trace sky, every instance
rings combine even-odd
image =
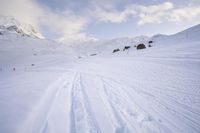
[[[106,39],[122,37],[132,37],[136,36],[143,35],[151,36],[157,34],[173,34],[190,27],[200,23],[200,0],[167,0],[169,1],[161,0],[0,0],[0,15],[4,15],[11,16],[24,23],[27,23],[32,25],[37,29],[47,38],[56,40],[62,42],[91,41],[90,40]]]

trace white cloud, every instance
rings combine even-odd
[[[168,15],[168,20],[172,22],[180,22],[189,21],[193,21],[197,19],[197,21],[200,21],[200,6],[188,6],[190,7],[186,7],[172,10]]]
[[[200,19],[200,6],[195,6],[183,7],[175,8],[171,2],[171,5],[168,1],[168,4],[166,3],[157,7],[157,10],[156,8],[152,10],[151,6],[145,8],[147,9],[146,13],[147,12],[145,15],[144,11],[139,11],[138,14],[139,19],[138,24],[141,25],[149,23],[161,23],[165,22],[172,23],[181,23],[190,21],[190,22],[198,20],[196,21],[199,21]]]
[[[70,42],[73,40],[74,42],[77,38],[77,40],[83,39],[84,40],[83,36],[80,36],[80,34],[84,34],[86,38],[87,36],[87,34],[83,32],[84,29],[88,22],[87,18],[80,16],[78,16],[69,11],[57,12],[51,12],[47,10],[46,10],[42,19],[41,17],[41,22],[44,26],[49,27],[51,31],[57,34],[60,36],[57,40],[61,41]],[[73,36],[74,36],[74,38],[70,37]],[[70,40],[71,38],[72,40]],[[46,17],[47,16],[49,17]],[[80,37],[82,38],[79,38]]]
[[[134,10],[131,10],[128,8],[123,11],[119,11],[114,7],[110,5],[97,5],[96,3],[92,3],[95,9],[94,10],[93,12],[92,10],[91,16],[95,19],[100,22],[105,22],[120,23],[126,21],[127,17],[136,13]]]
[[[88,18],[86,17],[76,15],[72,12],[70,10],[60,11],[54,11],[45,6],[41,5],[34,0],[1,0],[0,5],[0,14],[11,16],[15,18],[24,23],[27,23],[32,25],[37,29],[41,29],[42,25],[46,27],[51,31],[58,35],[60,37],[56,40],[64,40],[68,42],[75,41],[76,39],[80,41],[81,40],[88,40],[90,37],[83,31],[88,22]],[[62,39],[65,38],[67,39]]]
[[[139,19],[138,24],[140,25],[148,23],[161,23],[166,12],[171,11],[169,10],[173,9],[173,4],[169,2],[164,2],[166,3],[156,5],[144,6],[138,6],[137,11],[137,17],[139,17]]]
[[[165,2],[161,4],[160,4],[144,6],[144,5],[133,4],[126,6],[124,10],[123,11],[119,11],[113,7],[99,7],[95,5],[96,9],[93,13],[94,18],[98,21],[100,22],[104,22],[119,23],[126,21],[128,17],[134,17],[137,19],[137,23],[138,25],[142,25],[150,23],[160,23],[167,22],[174,23],[179,23],[187,21],[192,21],[199,20],[200,18],[200,6],[195,6],[195,5],[187,7],[180,7],[178,8],[173,5],[173,3],[169,2]]]
[[[93,36],[86,34],[88,33],[81,32],[76,32],[78,33],[63,34],[65,35],[59,38],[58,39],[59,42],[63,42],[74,43],[85,42],[92,41],[96,41],[99,39],[92,37]]]
[[[107,22],[120,23],[124,21],[126,21],[127,18],[131,16],[135,16],[139,17],[139,21],[138,23],[140,24],[153,22],[159,19],[163,14],[163,12],[164,12],[173,8],[173,4],[169,2],[166,2],[162,4],[148,6],[136,5],[134,4],[126,6],[124,10],[122,11],[118,11],[113,7],[100,7],[96,6],[96,10],[93,13],[97,21]]]
[[[39,21],[38,23],[39,18],[43,11],[42,10],[38,4],[31,0],[1,0],[0,3],[0,14],[8,16],[11,16],[19,20],[19,21],[23,21],[25,23],[32,24],[35,28],[39,28]]]
[[[96,8],[96,9],[94,13],[93,14],[94,18],[98,20],[98,21],[105,22],[121,23],[122,22],[127,20],[125,19],[127,19],[129,15],[134,14],[135,14],[135,11],[130,11],[126,10],[121,12],[116,10],[112,8],[113,9],[104,9],[97,7]]]

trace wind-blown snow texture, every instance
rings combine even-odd
[[[75,132],[80,133],[98,132],[107,133],[128,133],[200,133],[200,29],[199,25],[190,29],[171,36],[158,35],[151,38],[141,39],[141,40],[119,45],[115,45],[111,43],[105,44],[101,46],[100,44],[92,45],[91,49],[87,43],[87,49],[83,49],[77,45],[75,48],[49,41],[11,34],[4,35],[0,35],[0,133],[71,133]],[[153,40],[152,47],[137,51],[134,45],[142,42],[146,44],[149,40]],[[112,53],[113,48],[121,48],[125,45],[132,45],[131,49]],[[82,51],[78,56],[74,51]],[[86,56],[95,52],[96,56]],[[100,47],[102,51],[96,53]]]

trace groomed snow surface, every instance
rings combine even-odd
[[[65,46],[53,42],[25,37],[13,36],[1,36],[0,41],[0,133],[97,133],[195,133],[200,133],[200,47],[199,30],[192,30],[190,35],[191,28],[189,31],[183,31],[187,34],[181,33],[170,36],[156,36],[152,38],[155,41],[153,47],[142,50],[137,50],[133,47],[128,51],[121,51],[114,53],[109,49],[105,54],[98,54],[95,56],[85,56],[81,58],[76,57],[75,49]]]

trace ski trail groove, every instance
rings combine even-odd
[[[106,88],[104,83],[102,82],[102,78],[101,81],[103,85],[103,87],[102,92],[99,92],[102,98],[102,99],[106,99],[109,105],[109,109],[110,107],[112,112],[110,113],[114,115],[113,123],[117,123],[115,131],[115,133],[121,132],[125,132],[125,128],[126,126],[124,121],[117,111],[116,109],[109,98],[109,95]]]
[[[92,114],[92,111],[90,107],[90,104],[87,99],[88,99],[86,93],[85,95],[84,89],[82,85],[81,76],[80,74],[77,74],[74,84],[73,89],[72,87],[71,111],[71,133],[81,132],[90,133],[99,133],[100,131],[100,129],[99,129],[96,121]]]
[[[170,123],[171,127],[174,127],[174,133],[175,131],[180,132],[187,133],[187,132],[183,130],[179,127],[176,126],[176,123],[173,122],[164,116],[165,115],[163,115],[159,113],[164,111],[156,111],[160,108],[148,108],[148,111],[145,110],[147,110],[146,107],[148,107],[148,105],[144,108],[142,107],[138,104],[137,105],[138,100],[142,102],[142,101],[146,100],[144,101],[148,101],[147,97],[146,97],[143,95],[141,94],[145,94],[146,96],[146,92],[140,91],[133,89],[129,89],[131,88],[125,85],[123,85],[117,81],[113,80],[109,78],[109,81],[112,82],[112,81],[114,82],[123,88],[123,90],[125,90],[128,96],[135,101],[135,104],[145,112],[145,113],[150,115],[151,117],[150,112],[153,113],[152,115],[156,113],[157,116],[159,116],[159,119],[165,120],[169,125]],[[134,97],[135,95],[137,99],[135,100],[136,99],[131,96],[130,95],[130,94],[134,94]],[[156,100],[158,100],[153,97],[151,97],[152,101],[151,102]],[[155,106],[154,104],[156,103],[151,103],[151,106],[153,107]],[[160,124],[159,120],[155,123]],[[164,106],[167,107],[168,109],[168,106]],[[143,105],[145,105],[144,102]],[[161,128],[162,126],[162,125],[160,126]],[[165,128],[167,127],[162,127],[164,128]],[[164,112],[167,113],[169,112]],[[148,96],[150,96],[149,94]],[[170,132],[172,132],[171,130]]]
[[[41,132],[41,133],[46,130],[47,127],[48,129],[48,121],[52,111],[55,107],[57,98],[60,93],[60,92],[63,88],[69,81],[65,80],[66,74],[65,72],[63,75],[54,82],[45,90],[44,94],[40,100],[39,100],[38,104],[33,111],[34,115],[32,114],[31,113],[25,121],[21,128],[20,127],[18,132],[29,132],[36,133]]]
[[[116,116],[120,122],[121,124],[121,130],[123,130],[118,132],[139,132],[140,130],[139,125],[141,124],[139,119],[141,119],[138,117],[142,117],[143,120],[141,120],[142,123],[145,118],[148,122],[149,116],[145,116],[143,112],[139,113],[141,112],[137,111],[138,109],[139,108],[134,108],[134,104],[132,102],[127,96],[124,92],[124,91],[119,89],[118,87],[114,88],[107,83],[103,78],[102,81],[103,85],[104,83],[104,91],[110,104],[114,111]],[[125,105],[127,104],[125,103],[129,103],[129,107]]]
[[[68,118],[70,111],[70,93],[73,86],[76,73],[74,74],[69,73],[69,74],[74,75],[72,77],[67,75],[63,77],[64,83],[63,81],[64,85],[59,89],[59,92],[55,94],[55,98],[52,104],[54,104],[53,105],[49,111],[45,126],[44,127],[42,131],[41,129],[41,133],[52,132],[69,132],[69,130],[70,124],[69,119],[62,119],[62,117],[66,116],[66,118]],[[53,125],[57,124],[57,126],[56,127]],[[66,102],[67,101],[69,102]]]

